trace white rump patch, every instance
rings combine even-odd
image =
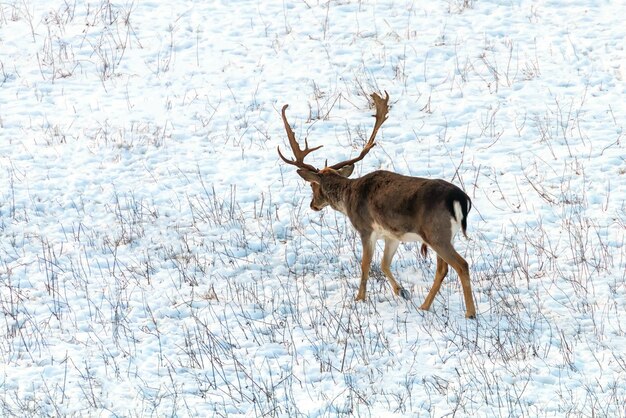
[[[462,211],[461,205],[459,201],[453,201],[453,207],[455,215],[454,217],[451,217],[451,240],[453,240],[456,235],[461,228],[461,221],[463,216]]]

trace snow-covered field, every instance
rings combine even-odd
[[[254,0],[149,2],[7,0],[0,3],[0,395],[1,416],[556,416],[626,417],[626,99],[626,4],[622,1],[439,0],[431,1],[363,0],[315,1]],[[345,217],[328,209],[319,214],[309,210],[310,188],[276,154],[276,146],[288,147],[279,109],[289,102],[289,118],[297,137],[325,147],[309,157],[316,166],[357,155],[373,124],[368,93],[387,90],[391,96],[391,114],[378,135],[378,146],[356,167],[356,176],[381,168],[411,175],[443,178],[462,186],[474,201],[468,227],[469,240],[457,237],[457,247],[469,262],[479,318],[467,321],[458,277],[451,271],[429,313],[418,310],[433,281],[435,259],[418,256],[418,244],[402,245],[392,268],[413,297],[408,301],[394,297],[376,262],[366,302],[354,302],[360,274],[360,243]]]

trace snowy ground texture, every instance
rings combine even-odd
[[[622,1],[463,0],[215,1],[7,1],[0,2],[0,415],[5,416],[458,416],[626,417],[626,113],[626,4]],[[463,187],[473,200],[467,239],[457,237],[457,248],[470,261],[478,320],[466,320],[459,280],[452,271],[429,313],[418,309],[433,281],[434,258],[421,258],[416,244],[402,246],[392,267],[413,298],[407,301],[394,297],[378,266],[374,268],[366,303],[355,303],[361,247],[345,217],[328,209],[319,214],[309,211],[310,188],[277,157],[276,145],[287,146],[279,111],[286,102],[295,135],[325,148],[310,156],[312,165],[356,156],[373,126],[368,93],[388,90],[393,107],[373,150],[357,168],[357,175],[381,168],[412,175],[445,178]]]

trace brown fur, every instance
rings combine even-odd
[[[466,235],[466,217],[471,208],[471,200],[460,188],[446,181],[405,176],[387,171],[376,171],[354,180],[346,178],[352,173],[355,163],[363,159],[375,145],[376,134],[387,118],[389,109],[389,96],[386,91],[384,98],[376,93],[370,95],[376,109],[374,126],[370,137],[357,157],[340,162],[320,170],[304,162],[305,156],[321,147],[309,148],[307,140],[302,150],[286,118],[287,104],[282,107],[282,118],[295,160],[288,159],[278,150],[280,158],[286,163],[298,167],[298,174],[312,185],[313,197],[310,207],[318,211],[329,205],[347,215],[355,229],[359,232],[363,246],[361,280],[356,300],[365,300],[367,282],[376,240],[384,238],[385,246],[381,266],[391,285],[395,294],[408,299],[409,293],[397,283],[389,266],[401,241],[423,240],[421,251],[425,257],[429,246],[437,253],[437,269],[433,285],[421,307],[424,311],[429,309],[451,265],[458,274],[462,285],[467,317],[474,318],[476,313],[471,288],[468,264],[456,251],[452,244],[454,230],[452,218]]]
[[[349,179],[332,169],[327,168],[316,172],[302,169],[297,172],[311,184],[313,192],[311,209],[320,210],[329,205],[345,214],[359,233],[363,243],[362,278],[356,300],[364,300],[369,270],[374,248],[374,239],[385,239],[385,251],[382,269],[392,285],[395,294],[404,296],[408,294],[396,281],[389,267],[399,243],[404,240],[405,234],[414,234],[423,240],[421,251],[424,256],[430,246],[437,254],[437,271],[433,286],[421,307],[428,311],[438,291],[450,265],[457,271],[462,284],[466,306],[466,317],[475,318],[475,308],[469,280],[469,269],[466,261],[457,253],[452,244],[452,218],[460,223],[462,232],[466,235],[466,218],[471,206],[471,200],[460,188],[444,180],[410,177],[387,171],[375,171],[359,178]],[[457,219],[454,210],[454,201],[461,205],[462,219]]]

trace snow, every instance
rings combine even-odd
[[[626,416],[626,326],[622,318],[626,305],[626,165],[623,132],[626,116],[625,3],[617,1],[431,1],[270,1],[66,2],[38,1],[0,3],[0,284],[1,336],[0,413],[4,416],[539,416]],[[479,318],[467,321],[458,277],[451,271],[429,313],[418,310],[434,279],[434,259],[418,256],[419,244],[402,244],[392,266],[400,283],[412,293],[409,301],[394,297],[378,266],[382,251],[378,248],[366,302],[354,302],[360,274],[360,242],[345,216],[328,208],[319,213],[309,210],[310,188],[278,156],[275,148],[288,149],[279,109],[289,103],[288,117],[297,137],[324,148],[308,156],[314,166],[356,156],[373,126],[368,93],[387,90],[393,106],[371,153],[357,165],[355,176],[382,168],[409,175],[447,179],[464,188],[474,202],[468,224],[469,241],[457,236],[456,246],[469,262]]]

